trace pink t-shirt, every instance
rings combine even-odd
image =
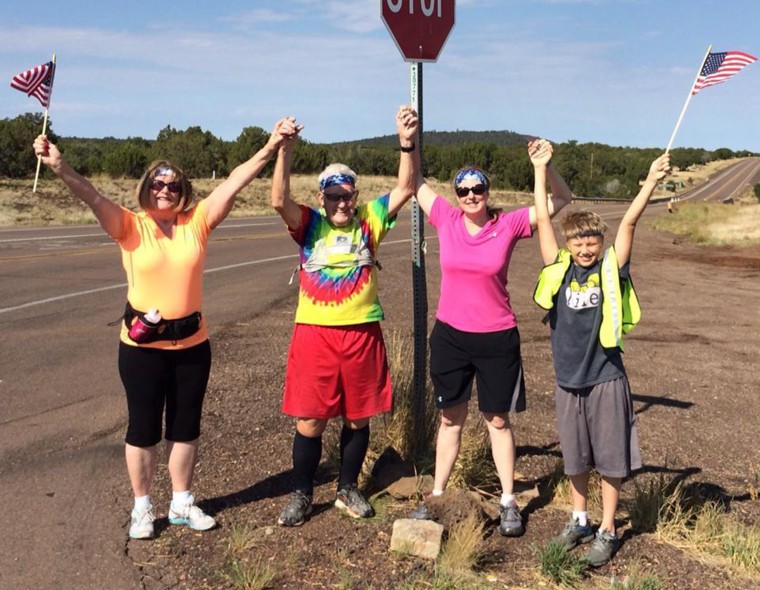
[[[451,205],[440,195],[435,200],[428,220],[437,230],[440,247],[441,284],[439,301],[436,318],[461,331],[480,333],[505,330],[516,326],[516,318],[511,308],[507,284],[507,274],[511,255],[518,240],[532,236],[528,207],[501,214],[494,220],[489,221],[476,235],[471,236],[465,227],[462,209]]]

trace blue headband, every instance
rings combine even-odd
[[[465,180],[469,178],[478,180],[484,184],[487,190],[489,187],[489,182],[486,176],[481,171],[476,169],[469,168],[461,171],[456,175],[454,183],[455,187],[457,187]]]
[[[333,174],[322,179],[320,183],[320,191],[324,191],[326,188],[337,185],[350,184],[353,188],[355,185],[355,181],[353,177],[349,175],[345,174]]]

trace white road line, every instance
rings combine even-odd
[[[751,168],[749,172],[741,181],[737,186],[730,194],[727,198],[733,198],[734,194],[740,189],[745,187],[745,183],[751,176],[755,174],[760,166],[760,161],[753,167],[749,167]]]
[[[10,307],[0,308],[0,314],[49,303],[105,291],[127,287],[127,282],[99,288],[70,293],[25,303]],[[298,253],[290,255],[282,256],[250,261],[205,270],[203,274],[208,274],[231,269],[290,259],[299,257]],[[390,245],[410,242],[412,239],[406,239],[387,242],[382,243],[387,246]]]
[[[99,237],[103,238],[104,234],[101,230],[100,232],[88,234],[70,234],[53,236],[22,238],[18,238],[0,239],[0,243],[23,242],[27,242],[47,240],[59,240],[72,238],[93,237]]]
[[[94,233],[84,234],[64,234],[53,236],[36,237],[26,238],[12,238],[0,239],[0,243],[43,241],[48,240],[56,240],[89,237],[104,237],[104,233],[102,230]],[[271,222],[267,223],[259,223],[241,224],[227,225],[223,224],[217,227],[216,230],[246,227],[255,227],[260,226],[275,225],[275,222]],[[46,228],[38,228],[42,230]],[[56,229],[60,231],[60,227]]]

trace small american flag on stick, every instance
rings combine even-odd
[[[737,73],[746,66],[756,61],[757,58],[744,52],[734,51],[729,52],[709,53],[705,61],[692,90],[692,95],[696,95],[703,88],[718,84],[723,82]]]
[[[40,65],[14,76],[10,85],[14,88],[38,99],[41,104],[44,108],[48,108],[51,94],[55,69],[55,63],[51,60],[50,62]]]

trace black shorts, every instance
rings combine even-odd
[[[509,412],[520,412],[525,410],[525,385],[521,359],[519,333],[517,327],[497,332],[477,333],[460,331],[441,321],[436,321],[430,337],[430,370],[436,405],[439,409],[453,407],[471,400],[473,378],[477,379],[478,404],[480,412],[501,414]]]
[[[189,442],[199,438],[202,407],[210,372],[211,360],[211,348],[208,340],[188,349],[170,350],[133,346],[121,343],[119,349],[119,372],[126,391],[129,418],[126,441],[130,445],[140,447],[150,447],[160,443],[162,432],[162,417],[166,406],[165,427],[165,436],[168,441]]]

